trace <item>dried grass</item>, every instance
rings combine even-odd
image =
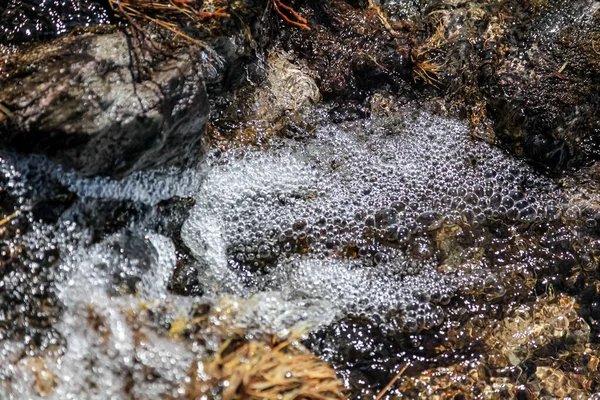
[[[194,399],[213,394],[216,387],[223,387],[220,396],[223,400],[234,400],[243,399],[247,400],[270,399],[276,400],[323,399],[346,399],[343,393],[344,387],[337,377],[333,368],[312,354],[296,340],[297,335],[282,341],[273,340],[269,342],[255,340],[245,341],[226,340],[213,359],[197,365],[191,370],[191,382],[187,388],[187,399]]]
[[[415,82],[421,80],[430,85],[438,88],[439,81],[436,77],[441,69],[441,65],[437,64],[433,61],[429,59],[423,61],[419,61],[413,57],[413,78]]]
[[[413,78],[415,82],[421,80],[428,84],[437,88],[439,83],[437,76],[443,66],[433,61],[433,54],[447,43],[447,40],[445,34],[445,25],[441,22],[437,25],[433,34],[420,46],[416,50],[411,57],[413,64]]]

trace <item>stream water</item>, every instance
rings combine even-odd
[[[305,344],[322,359],[332,364],[354,397],[370,398],[407,363],[414,367],[413,375],[428,367],[449,366],[459,358],[479,362],[486,357],[483,349],[436,351],[431,350],[471,318],[495,318],[521,302],[530,304],[542,290],[563,281],[558,271],[568,263],[590,269],[597,254],[597,213],[562,190],[553,180],[497,149],[469,139],[466,124],[413,110],[396,116],[338,124],[321,123],[308,138],[274,140],[268,150],[241,148],[212,152],[206,161],[193,170],[139,173],[119,182],[102,179],[84,179],[42,159],[5,154],[2,158],[2,187],[24,213],[6,224],[23,227],[12,245],[26,249],[21,266],[4,266],[0,312],[0,398],[115,399],[188,398],[189,371],[195,360],[206,358],[221,345],[215,335],[174,337],[175,320],[194,320],[200,306],[227,310],[226,316],[213,317],[210,323],[257,338],[266,333],[283,336],[301,328],[308,332]],[[36,218],[36,206],[57,191],[76,199],[59,208],[52,221]],[[187,296],[173,290],[174,270],[185,269],[190,286]],[[121,208],[130,210],[119,214],[106,211]]]

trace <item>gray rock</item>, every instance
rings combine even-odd
[[[0,104],[4,106],[4,115],[0,115],[0,142],[19,151],[41,153],[71,166],[83,175],[107,175],[113,177],[121,177],[140,169],[170,165],[180,165],[199,158],[203,153],[203,136],[209,112],[209,107],[203,75],[203,64],[210,59],[199,47],[168,51],[142,51],[122,33],[114,32],[102,35],[84,34],[80,36],[68,37],[38,47],[24,54],[9,56],[5,63],[4,74],[0,76]]]

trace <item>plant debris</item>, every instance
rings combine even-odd
[[[229,339],[225,341],[214,358],[202,364],[196,364],[191,371],[192,380],[188,387],[188,398],[193,399],[207,395],[217,382],[221,382],[222,391],[221,395],[223,400],[250,399],[296,400],[303,399],[346,399],[343,393],[344,387],[337,377],[334,370],[326,363],[321,361],[297,341],[297,333],[284,340],[279,340],[274,337],[268,342],[255,340],[239,341]],[[205,381],[198,378],[199,372],[208,376],[213,385],[207,385]]]

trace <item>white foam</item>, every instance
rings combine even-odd
[[[233,151],[211,164],[201,187],[195,196],[196,204],[182,230],[182,237],[199,261],[201,273],[208,290],[214,289],[244,297],[275,293],[284,301],[286,322],[308,320],[317,326],[349,313],[364,313],[378,319],[389,309],[403,310],[414,298],[413,292],[423,291],[449,297],[463,285],[469,285],[469,278],[437,273],[436,248],[426,231],[439,227],[443,219],[452,223],[479,224],[496,212],[496,217],[517,221],[529,221],[544,217],[544,204],[552,200],[553,184],[523,164],[510,159],[499,150],[469,140],[466,124],[424,114],[395,119],[352,123],[341,126],[329,125],[318,130],[311,141],[286,143],[283,149],[250,153],[242,157]],[[319,229],[321,234],[302,250],[294,247],[299,240],[294,235],[312,235]],[[342,256],[353,246],[372,253],[366,257]],[[367,233],[370,218],[376,232]],[[272,305],[261,314],[274,314]],[[375,256],[388,261],[372,263]]]

